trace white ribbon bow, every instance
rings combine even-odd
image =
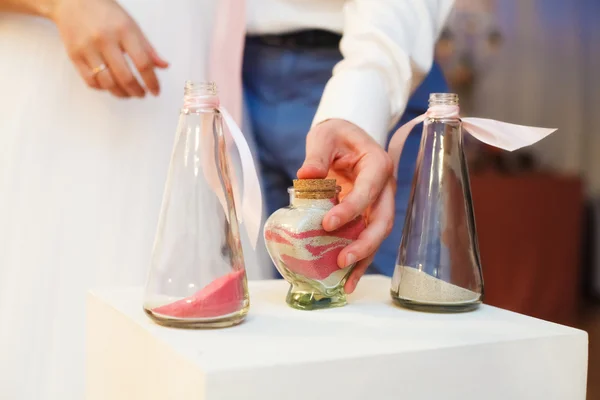
[[[534,127],[512,124],[490,119],[476,118],[462,118],[462,127],[478,140],[489,145],[509,151],[513,151],[534,144],[557,130],[546,128]],[[400,127],[393,135],[388,148],[388,152],[394,164],[394,175],[397,176],[398,165],[404,144],[407,137],[415,126],[428,118],[434,118],[438,119],[447,118],[460,118],[458,106],[446,105],[436,105],[429,108],[426,113],[417,117]]]

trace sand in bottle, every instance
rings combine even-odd
[[[422,303],[446,305],[454,304],[462,304],[466,302],[477,302],[481,296],[477,293],[434,277],[415,268],[409,267],[402,267],[399,289],[398,290],[398,297],[402,299]]]

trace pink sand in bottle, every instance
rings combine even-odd
[[[277,253],[285,265],[291,272],[316,280],[324,280],[334,273],[340,271],[337,261],[338,256],[342,249],[355,240],[365,228],[363,219],[359,218],[347,224],[335,232],[327,232],[322,229],[322,218],[312,218],[299,226],[300,230],[293,231],[287,228],[285,224],[275,226],[265,231],[265,238],[270,251]]]
[[[245,271],[241,269],[218,278],[191,296],[174,302],[169,304],[154,308],[153,312],[161,315],[180,318],[210,318],[223,316],[236,312],[242,307],[244,299],[244,283]]]

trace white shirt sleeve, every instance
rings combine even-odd
[[[328,119],[337,118],[346,120],[362,128],[381,145],[385,144],[388,132],[404,112],[409,96],[430,70],[433,60],[435,43],[453,4],[453,0],[349,0],[344,7],[344,32],[340,47],[343,58],[334,68],[332,77],[327,84],[313,122],[313,126]]]

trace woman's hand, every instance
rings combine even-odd
[[[154,68],[166,68],[169,64],[159,56],[136,23],[115,0],[57,0],[49,15],[57,26],[69,55],[82,77],[91,88],[108,90],[117,97],[143,97],[147,90],[157,96],[160,88]],[[144,82],[145,87],[137,80],[124,55],[128,55]]]
[[[366,215],[367,227],[356,240],[341,251],[338,257],[338,264],[341,269],[358,261],[345,286],[346,293],[352,293],[361,277],[365,272],[382,242],[390,234],[393,224],[395,212],[394,194],[395,190],[392,162],[387,152],[362,129],[345,120],[334,119],[323,122],[311,129],[307,137],[305,165],[297,172],[300,179],[335,178],[342,189],[341,195],[342,201],[327,213],[323,222],[324,229],[328,231],[335,230],[359,216]]]

